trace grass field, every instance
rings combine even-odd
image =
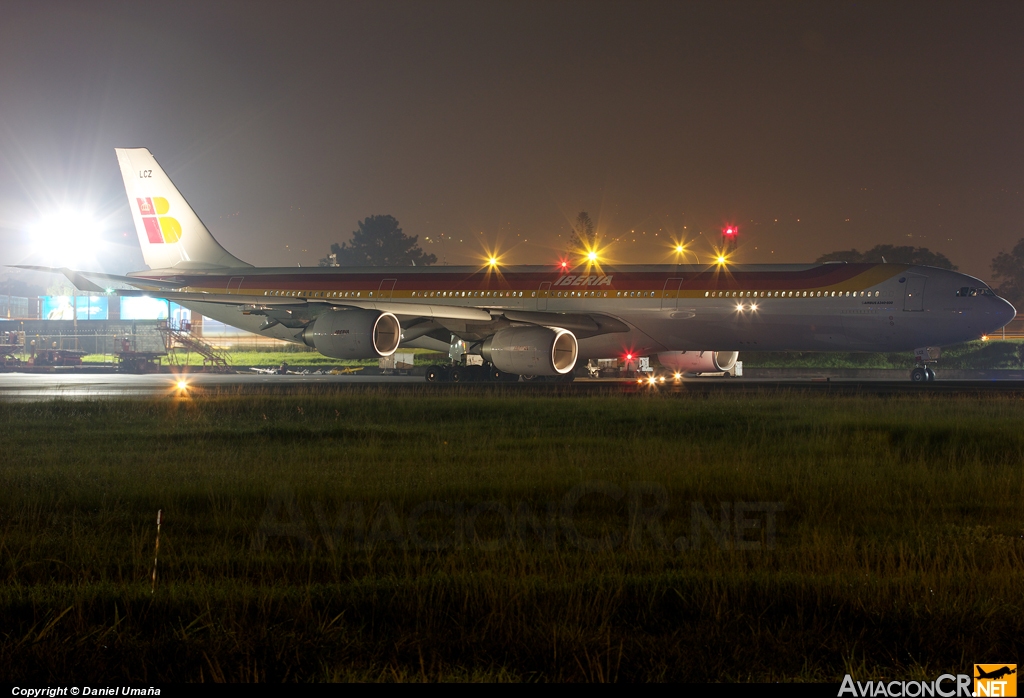
[[[741,352],[740,357],[745,367],[796,368],[872,368],[911,369],[915,363],[911,352],[893,353],[788,352]],[[938,369],[1018,369],[1024,366],[1024,342],[1012,340],[999,341],[976,341],[944,348],[938,364]]]
[[[752,396],[538,393],[511,388],[431,390],[424,386],[395,391],[371,388],[328,394],[96,402],[0,403],[4,456],[0,476],[0,675],[19,682],[233,680],[839,680],[850,670],[856,678],[933,678],[941,672],[969,672],[972,662],[1015,662],[1024,648],[1024,403],[1020,396],[842,397],[783,391]],[[156,510],[164,510],[156,591],[151,593]]]

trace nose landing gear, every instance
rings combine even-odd
[[[911,372],[910,377],[912,382],[930,382],[935,380],[935,373],[932,368],[926,365],[919,366],[916,366]]]
[[[930,364],[934,363],[940,358],[941,350],[935,347],[923,347],[915,350],[915,367],[911,370],[910,378],[912,382],[930,382],[935,380],[935,373]]]

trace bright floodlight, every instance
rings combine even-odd
[[[723,265],[727,262],[727,258],[723,255],[719,254],[716,259],[718,265]]]
[[[488,258],[488,262],[489,266],[494,267],[498,265],[498,260],[496,257],[492,256]]]
[[[38,254],[58,263],[76,266],[80,263],[94,258],[101,242],[100,227],[92,217],[84,213],[67,210],[63,210],[44,217],[30,229],[33,250]]]
[[[184,380],[179,380],[176,385],[178,389],[179,390],[183,391],[187,389],[188,387],[188,383]]]
[[[596,251],[590,251],[587,255],[589,261],[592,262],[596,262],[598,258],[598,255]]]
[[[678,253],[683,253],[684,251],[684,247],[681,243],[675,247],[675,251]]]

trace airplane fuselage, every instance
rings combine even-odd
[[[197,302],[181,303],[207,316],[253,332],[297,342],[296,328],[278,324],[266,328],[266,318],[251,310],[252,300],[294,298],[324,309],[350,302],[389,304],[390,308],[419,305],[466,307],[494,311],[604,315],[622,322],[623,330],[579,338],[579,359],[613,357],[626,352],[645,353],[700,350],[743,351],[902,351],[928,346],[943,346],[976,339],[1005,325],[1016,312],[977,278],[942,269],[894,264],[828,264],[800,265],[680,265],[597,267],[562,270],[538,266],[494,268],[452,267],[356,268],[244,268],[229,272],[140,272],[133,277],[176,281],[186,291],[245,296],[238,306]],[[446,326],[464,337],[474,338],[473,321],[447,321]]]

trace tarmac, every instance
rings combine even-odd
[[[467,392],[512,391],[560,394],[570,393],[599,395],[641,393],[654,391],[678,394],[794,392],[845,394],[915,394],[1020,393],[1024,398],[1024,380],[1002,379],[942,379],[929,383],[911,383],[906,377],[896,380],[832,377],[819,371],[799,378],[771,376],[717,377],[685,379],[678,383],[639,384],[634,380],[581,378],[570,384],[538,383],[427,383],[422,375],[273,375],[251,374],[191,374],[180,377],[168,374],[126,375],[120,374],[44,374],[0,373],[0,401],[136,399],[185,399],[207,396],[317,394],[343,393],[347,390],[372,388],[401,393],[411,389],[436,391],[440,394],[463,394]]]

